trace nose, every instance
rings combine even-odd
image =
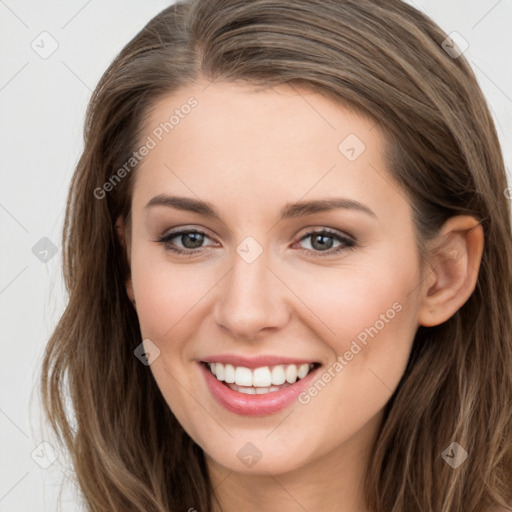
[[[268,267],[266,253],[264,252],[255,261],[248,263],[235,252],[233,260],[233,268],[219,284],[215,310],[215,319],[218,325],[229,331],[233,337],[251,341],[256,339],[264,332],[276,330],[283,327],[289,321],[290,305],[288,299],[289,291],[273,270]]]

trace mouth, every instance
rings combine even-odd
[[[258,394],[258,395],[276,392],[294,384],[304,378],[312,371],[319,367],[321,363],[285,364],[270,366],[264,366],[252,369],[244,366],[236,366],[219,362],[202,362],[214,377],[232,390],[241,393],[251,395]]]
[[[264,416],[277,413],[294,403],[305,389],[312,384],[322,365],[317,362],[310,362],[300,361],[260,366],[263,362],[250,361],[244,366],[238,366],[240,358],[230,363],[213,360],[207,361],[197,361],[200,370],[203,375],[210,396],[220,405],[229,412],[242,416]],[[268,357],[264,362],[269,363]]]

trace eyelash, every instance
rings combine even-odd
[[[314,235],[321,234],[326,235],[330,238],[334,238],[343,244],[336,248],[325,251],[316,251],[305,249],[306,252],[314,257],[318,257],[331,256],[337,254],[346,249],[353,250],[357,247],[356,242],[333,231],[328,228],[324,228],[320,230],[313,230],[306,233],[295,242],[294,243],[300,242]],[[209,238],[205,232],[194,229],[190,229],[173,232],[161,237],[154,239],[154,241],[163,244],[165,249],[179,255],[190,257],[198,254],[204,248],[183,250],[170,245],[170,240],[185,234],[199,234]]]

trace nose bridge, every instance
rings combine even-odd
[[[262,250],[258,251],[252,240],[247,240],[239,245],[233,255],[232,269],[223,280],[216,308],[216,322],[230,330],[235,337],[252,338],[263,328],[278,327],[284,325],[288,317],[288,306],[283,286],[268,267],[269,263],[268,253]]]

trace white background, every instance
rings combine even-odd
[[[117,53],[151,18],[171,2],[167,1],[104,0],[38,1],[0,0],[0,248],[0,324],[1,328],[0,389],[0,512],[42,511],[57,510],[57,494],[63,488],[62,511],[82,510],[66,475],[63,455],[46,470],[35,462],[45,459],[41,447],[31,456],[38,444],[50,438],[41,424],[37,385],[41,358],[45,344],[64,307],[65,296],[61,272],[60,240],[67,190],[82,147],[82,129],[86,104],[100,76]],[[512,165],[512,0],[430,0],[412,2],[426,12],[448,33],[458,31],[469,44],[465,54],[473,67],[494,115],[509,172]],[[42,59],[30,46],[45,30],[58,42],[58,48],[48,59]],[[45,264],[32,253],[32,248],[42,237],[48,237],[57,247],[58,253]]]

